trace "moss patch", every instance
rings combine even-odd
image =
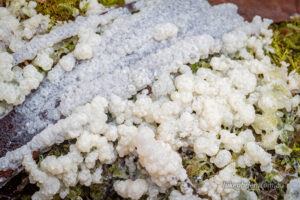
[[[79,6],[80,0],[36,0],[37,4],[36,11],[44,15],[49,15],[51,20],[51,24],[53,24],[53,25],[58,21],[65,21],[74,19],[74,15],[79,11]]]
[[[280,66],[280,62],[284,61],[290,64],[290,66],[289,70],[296,70],[300,75],[300,18],[296,18],[291,22],[284,22],[276,24],[270,25],[273,30],[274,35],[273,36],[273,41],[271,46],[273,47],[274,51],[274,53],[268,53],[272,60],[277,66]]]
[[[61,42],[56,44],[53,46],[54,52],[50,57],[53,59],[54,65],[59,61],[61,57],[71,52],[75,49],[76,45],[77,44],[79,39],[78,36],[74,36],[70,38],[68,38],[66,39]]]
[[[125,4],[125,0],[98,0],[100,3],[107,7],[116,6],[120,6]]]
[[[51,20],[51,24],[54,25],[58,21],[63,21],[74,20],[75,16],[80,15],[84,15],[86,12],[88,7],[88,3],[86,3],[81,10],[79,6],[81,1],[82,0],[35,0],[37,3],[36,11],[44,15],[49,15]],[[125,0],[99,0],[97,1],[107,7],[116,6],[120,6],[125,4]]]

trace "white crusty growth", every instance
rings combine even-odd
[[[83,29],[79,30],[78,37],[79,35],[79,40],[77,44],[73,53],[75,58],[82,60],[91,59],[93,56],[93,47],[95,47],[99,45],[101,41],[100,35],[96,34],[94,30],[90,28],[81,28]]]
[[[62,57],[59,61],[59,65],[66,71],[72,71],[72,70],[75,66],[76,59],[74,58],[73,53],[69,53],[69,54]]]
[[[130,180],[120,181],[116,181],[113,186],[115,191],[122,197],[125,198],[129,198],[134,200],[138,200],[139,199],[146,193],[148,189],[148,185],[146,181],[143,179],[138,179],[134,181]]]
[[[33,89],[37,89],[44,76],[32,65],[26,65],[23,69],[17,66],[13,67],[12,62],[13,59],[11,55],[5,52],[1,52],[0,55],[0,101],[3,101],[8,104],[14,105],[18,105],[24,102],[25,98]],[[5,109],[0,113],[0,116],[6,112]],[[0,108],[2,107],[0,104]]]
[[[171,23],[165,23],[163,24],[158,24],[158,25],[154,27],[153,34],[153,38],[158,41],[162,41],[167,39],[169,38],[176,37],[177,35],[178,30],[177,26]]]
[[[143,167],[147,170],[151,177],[152,181],[161,187],[167,187],[172,185],[176,185],[178,181],[184,181],[187,177],[186,172],[182,165],[182,160],[179,154],[173,150],[170,145],[160,141],[154,140],[154,133],[149,127],[140,126],[137,135],[134,139],[134,143],[137,148],[137,152],[139,157],[139,161]]]

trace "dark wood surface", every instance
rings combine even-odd
[[[300,14],[300,0],[207,0],[213,5],[214,5],[222,3],[233,3],[237,5],[239,14],[241,14],[246,20],[251,21],[254,16],[259,15],[265,18],[268,18],[274,20],[274,22],[289,21],[291,16],[297,13]]]

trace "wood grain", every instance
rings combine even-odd
[[[274,22],[289,21],[291,16],[297,13],[300,14],[300,0],[207,0],[213,5],[214,5],[222,3],[233,3],[237,5],[239,14],[243,16],[247,21],[251,21],[254,16],[259,15],[265,18],[268,18],[273,20]]]

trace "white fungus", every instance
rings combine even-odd
[[[214,37],[197,30],[189,31],[187,27],[195,24],[184,23],[194,17],[168,16],[156,19],[156,6],[163,11],[170,5],[161,1],[142,1],[137,3],[137,7],[142,5],[140,12],[134,15],[121,9],[110,12],[102,17],[93,14],[106,9],[95,0],[81,2],[81,9],[88,3],[87,18],[78,17],[76,21],[56,28],[50,33],[35,39],[34,35],[44,31],[48,26],[49,18],[34,12],[35,3],[27,3],[28,10],[25,14],[31,18],[23,22],[24,30],[18,31],[20,23],[12,13],[18,13],[0,7],[0,40],[15,52],[14,57],[6,52],[0,52],[0,116],[12,107],[8,105],[17,105],[23,103],[27,94],[38,87],[44,76],[34,66],[29,64],[22,69],[14,65],[27,58],[32,58],[37,54],[33,64],[48,72],[48,85],[62,88],[63,92],[58,91],[60,103],[55,119],[56,123],[49,125],[21,148],[9,153],[0,161],[2,170],[21,161],[30,177],[30,181],[37,184],[40,190],[33,195],[32,199],[50,199],[58,193],[62,199],[69,193],[69,188],[80,184],[86,186],[102,182],[103,165],[112,164],[118,159],[124,159],[130,175],[136,170],[142,171],[148,178],[120,180],[114,182],[113,188],[123,198],[139,199],[146,194],[153,199],[161,192],[165,192],[173,186],[181,185],[181,193],[173,188],[170,196],[170,200],[189,199],[200,200],[199,194],[215,199],[237,199],[240,191],[223,185],[229,182],[249,184],[249,180],[236,175],[236,167],[246,168],[258,163],[262,170],[269,173],[272,169],[272,156],[266,150],[275,149],[277,154],[286,155],[290,154],[290,149],[282,144],[277,144],[277,140],[281,133],[277,128],[278,110],[299,107],[300,97],[291,95],[291,90],[300,89],[299,75],[294,72],[288,73],[286,64],[282,63],[281,68],[277,68],[264,53],[271,41],[272,32],[267,30],[270,21],[255,17],[252,23],[246,23],[231,32]],[[203,181],[203,185],[195,192],[185,183],[189,181],[179,149],[188,149],[196,154],[197,159],[204,158],[221,169],[218,173]],[[50,55],[53,51],[53,44],[74,35],[79,35],[79,40],[74,51],[62,57],[56,66],[52,70],[53,60]],[[38,166],[31,156],[32,151],[41,150],[69,139],[75,139],[65,155],[45,157]],[[193,64],[200,59],[205,59],[213,53],[222,53],[222,56],[213,56],[207,68],[198,68],[194,74],[187,64]],[[297,188],[292,180],[288,185],[287,197],[294,196]],[[25,53],[20,35],[33,41],[25,45],[30,51]],[[43,46],[36,41],[51,37],[50,42]],[[228,55],[236,54],[244,59],[234,60]],[[245,191],[253,200],[257,198],[254,192]],[[204,4],[202,0],[204,10],[217,9]],[[63,30],[74,31],[74,33],[56,34]],[[257,141],[254,134],[261,134],[262,141]],[[14,38],[8,35],[8,31],[16,33]],[[254,51],[254,55],[249,54],[248,48]],[[101,24],[101,36],[97,27]],[[286,125],[285,130],[294,129]],[[260,109],[262,113],[257,113],[256,107]],[[135,27],[140,21],[141,27]],[[65,119],[59,119],[62,113]],[[238,157],[232,156],[233,151]],[[127,99],[135,94],[134,98]]]
[[[135,200],[137,200],[141,198],[143,194],[145,194],[146,193],[148,189],[148,185],[146,181],[143,179],[137,179],[133,181],[132,180],[118,181],[115,182],[113,186],[115,190],[121,197],[125,198],[129,198]]]
[[[230,162],[232,157],[230,152],[227,150],[222,150],[220,151],[219,151],[217,155],[215,156],[217,157],[213,157],[209,160],[213,163],[219,168],[223,168],[225,166]]]
[[[38,53],[36,58],[35,58],[33,63],[38,66],[42,68],[43,70],[47,71],[51,69],[53,65],[53,60],[50,56],[51,53],[53,53],[53,49],[51,48],[47,48],[42,50]]]
[[[75,58],[82,60],[91,59],[93,56],[93,47],[97,46],[100,44],[101,40],[100,36],[97,34],[96,34],[94,30],[90,28],[82,28],[79,32],[78,34],[79,38],[78,44],[76,46],[73,53]]]
[[[139,157],[139,161],[143,167],[147,170],[151,177],[152,181],[161,187],[166,187],[177,184],[178,181],[184,181],[187,177],[186,172],[182,165],[182,160],[178,153],[172,150],[169,144],[163,143],[165,142],[158,141],[154,139],[154,132],[150,128],[141,126],[138,131],[137,135],[134,139],[134,143],[137,148],[137,152]],[[152,150],[155,149],[155,151]]]
[[[292,179],[287,185],[287,191],[284,197],[285,199],[296,200],[300,198],[300,192],[299,194],[300,188],[300,178],[295,178],[297,179]]]
[[[178,36],[177,35],[178,29],[176,25],[171,23],[166,23],[162,24],[158,24],[158,25],[154,27],[153,34],[153,38],[158,41],[162,41],[170,38]]]
[[[76,60],[72,54],[71,52],[70,54],[63,56],[59,61],[60,66],[66,71],[72,71],[73,67],[74,68]]]

